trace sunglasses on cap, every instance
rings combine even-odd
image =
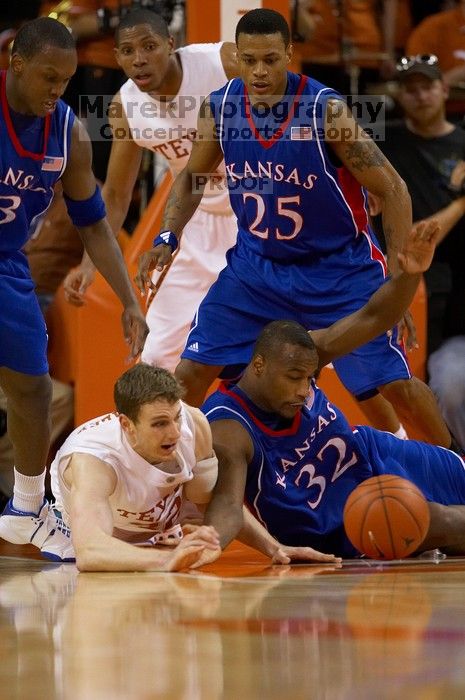
[[[404,71],[409,70],[412,66],[420,64],[432,66],[436,65],[440,62],[437,56],[433,54],[420,54],[413,56],[404,56],[400,58],[396,65],[397,71]]]

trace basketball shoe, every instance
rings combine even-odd
[[[31,543],[40,549],[44,557],[56,561],[74,562],[75,557],[70,535],[70,531],[63,521],[59,513],[45,500],[38,514],[16,510],[12,504],[12,499],[10,499],[4,509],[0,517],[0,537],[13,544],[26,544]]]

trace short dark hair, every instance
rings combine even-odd
[[[12,54],[18,53],[26,59],[30,59],[35,55],[50,47],[68,50],[76,50],[75,42],[71,34],[68,30],[61,22],[49,17],[40,17],[24,24],[18,31],[15,37],[12,49]]]
[[[123,373],[116,382],[114,389],[114,400],[118,413],[122,413],[133,421],[137,420],[141,406],[155,401],[159,399],[165,400],[169,403],[174,403],[183,397],[183,389],[173,374],[166,369],[141,362]]]
[[[316,353],[316,347],[311,337],[306,329],[298,323],[292,320],[280,320],[271,322],[264,327],[256,341],[253,350],[253,356],[260,355],[266,359],[267,357],[279,355],[285,344],[302,347]]]
[[[290,29],[284,17],[279,12],[269,9],[254,9],[243,15],[236,26],[235,40],[237,44],[240,33],[251,34],[270,34],[281,33],[286,48],[290,42]]]
[[[170,34],[168,25],[164,18],[159,14],[151,10],[144,8],[141,8],[132,10],[123,16],[115,32],[115,42],[117,46],[119,44],[120,34],[122,30],[139,25],[148,24],[156,34],[164,38],[169,38]]]

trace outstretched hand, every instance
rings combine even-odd
[[[402,251],[398,253],[398,261],[400,266],[403,271],[409,274],[416,274],[424,272],[428,269],[432,261],[435,249],[439,238],[440,230],[439,223],[435,220],[419,222],[413,226],[404,244]]]
[[[141,294],[145,295],[147,288],[152,290],[155,288],[151,278],[151,274],[153,270],[162,271],[165,267],[171,263],[172,257],[172,249],[170,245],[161,244],[142,254],[139,258],[137,275],[134,280]]]
[[[305,561],[325,563],[340,563],[342,559],[331,554],[322,553],[310,547],[296,547],[280,545],[272,557],[272,564],[287,564],[293,561]]]

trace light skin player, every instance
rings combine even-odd
[[[397,254],[411,226],[411,202],[404,183],[370,138],[360,137],[360,128],[341,102],[330,98],[328,102],[327,122],[337,134],[345,133],[348,137],[338,140],[326,139],[328,148],[363,187],[376,193],[382,202],[384,228],[387,232],[388,262],[392,275],[398,274]],[[266,34],[252,33],[239,33],[237,39],[240,75],[247,88],[252,105],[259,102],[271,106],[281,100],[286,88],[288,65],[292,55],[292,47],[280,30]],[[211,173],[223,157],[214,121],[207,103],[198,124],[198,137],[186,167],[175,180],[165,211],[162,228],[178,236],[198,205],[201,195],[198,188],[193,192],[192,183],[196,173]],[[446,446],[450,445],[451,437],[441,417],[434,399],[427,386],[415,377],[399,379],[377,387],[381,394],[392,403],[402,421],[407,421],[415,414],[415,425],[427,441]],[[187,357],[182,359],[175,372],[187,388],[187,401],[195,406],[201,403],[208,387],[223,369],[223,365],[205,364]],[[171,260],[172,245],[162,244],[142,255],[136,280],[140,290],[144,293],[150,282],[150,274],[153,269],[162,270]],[[369,407],[370,398],[362,403]]]
[[[116,528],[122,524],[118,517],[118,495],[114,502],[110,499],[118,490],[119,473],[114,467],[111,459],[100,458],[88,452],[87,436],[94,442],[93,432],[99,430],[99,422],[104,428],[110,416],[103,416],[77,429],[78,436],[68,449],[66,442],[59,451],[51,467],[54,493],[71,530],[77,567],[82,571],[121,571],[174,570],[191,565],[199,558],[205,547],[216,549],[219,542],[213,528],[201,527],[181,539],[175,548],[138,547],[131,543],[134,532],[116,534]],[[144,364],[140,364],[124,374],[116,384],[115,393],[120,431],[116,432],[118,443],[123,440],[128,469],[137,470],[140,457],[147,466],[152,465],[168,478],[175,471],[176,451],[181,440],[181,416],[180,387],[171,376]],[[197,463],[211,458],[213,454],[210,429],[206,420],[199,410],[186,406],[195,434],[195,459]],[[150,521],[148,512],[140,516],[139,541],[149,540],[156,523]],[[207,486],[196,484],[205,477],[194,470],[194,479],[186,485],[204,492]],[[137,512],[139,502],[136,495],[132,502],[124,501],[126,510]],[[157,512],[159,505],[154,494],[151,511]]]
[[[25,373],[4,365],[0,370],[0,382],[8,400],[8,431],[14,446],[16,480],[13,504],[14,510],[0,520],[0,536],[17,543],[27,542],[39,529],[42,534],[53,531],[53,516],[48,523],[48,506],[44,500],[44,467],[49,447],[49,416],[51,385],[49,374]],[[104,209],[91,168],[91,146],[88,135],[80,122],[76,118],[72,127],[67,164],[61,178],[64,192],[69,199],[77,221],[85,222],[79,226],[79,232],[88,253],[120,299],[124,309],[122,317],[124,335],[130,347],[130,355],[135,358],[141,351],[147,332],[147,327],[133,290],[119,249],[106,219]],[[6,74],[6,99],[9,110],[25,119],[53,117],[57,104],[77,66],[76,51],[66,29],[59,23],[46,17],[35,21],[33,28],[26,24],[16,37],[9,69]],[[19,197],[27,204],[29,193],[28,188],[18,191]],[[27,156],[23,168],[27,173]]]
[[[205,517],[205,523],[214,526],[220,534],[221,547],[225,547],[242,526],[242,509],[248,482],[256,479],[257,431],[248,429],[255,416],[268,427],[262,429],[264,440],[259,449],[269,447],[265,433],[276,434],[275,445],[280,444],[278,458],[268,464],[266,455],[260,470],[260,482],[252,502],[250,492],[248,501],[252,511],[256,509],[269,533],[270,547],[274,536],[290,541],[294,535],[301,543],[305,538],[287,519],[298,504],[286,505],[294,481],[303,495],[304,509],[310,520],[318,511],[323,522],[322,533],[308,536],[307,543],[322,547],[322,538],[331,536],[332,532],[325,530],[325,507],[328,519],[338,516],[341,529],[344,502],[325,504],[325,498],[346,479],[355,479],[349,491],[364,478],[355,475],[367,465],[355,439],[352,443],[352,430],[343,418],[343,428],[331,432],[331,423],[337,419],[334,408],[324,402],[326,412],[312,417],[306,439],[292,443],[298,412],[312,410],[313,403],[321,392],[312,386],[313,377],[319,368],[377,332],[392,311],[402,312],[401,298],[407,303],[412,298],[418,276],[402,275],[376,292],[367,306],[325,330],[310,333],[314,345],[308,342],[302,328],[293,322],[274,322],[266,328],[257,343],[253,358],[238,383],[239,402],[232,405],[237,409],[215,419],[215,412],[220,409],[224,399],[208,398],[203,408],[210,421],[214,447],[219,463],[219,474],[213,497]],[[420,470],[420,455],[431,454],[430,468],[425,470],[425,480],[434,495],[442,497],[440,473],[444,467],[444,481],[451,479],[451,495],[440,502],[428,497],[432,521],[421,551],[438,548],[453,555],[465,552],[464,524],[465,520],[463,462],[455,453],[425,444],[398,440],[391,435],[366,428],[373,434],[398,445],[402,468],[409,469],[412,482]],[[401,267],[410,271],[426,269],[423,263],[431,260],[433,249],[430,245],[438,238],[438,232],[423,224],[416,227],[417,242],[400,257]],[[245,397],[248,401],[244,422],[238,419],[237,408],[243,404]],[[329,471],[331,480],[322,466],[323,458],[332,460]],[[265,507],[267,483],[273,485],[270,501]],[[281,467],[281,457],[289,458],[291,453],[295,460]],[[391,283],[398,286],[393,298],[389,297]],[[438,478],[429,479],[433,468]],[[295,521],[301,516],[295,510]],[[388,300],[391,312],[386,313]],[[274,429],[268,430],[273,419]],[[207,552],[200,563],[206,562]]]

